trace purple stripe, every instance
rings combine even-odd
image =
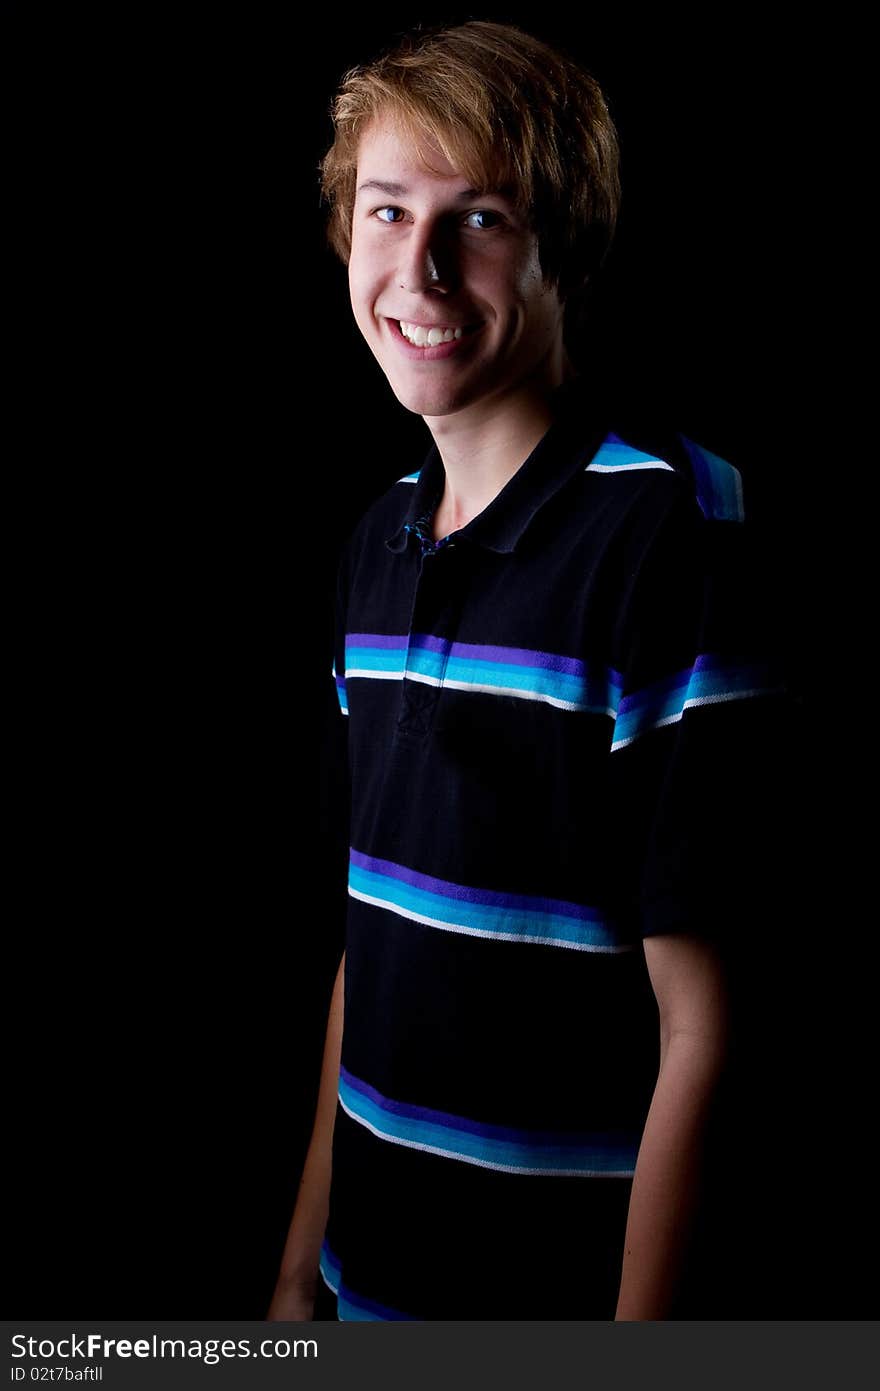
[[[348,633],[345,640],[346,645],[371,647],[395,650],[405,649],[407,644],[407,635],[392,635],[365,633]]]
[[[370,1099],[384,1111],[408,1119],[419,1120],[475,1135],[534,1146],[546,1144],[582,1148],[600,1138],[613,1138],[613,1132],[596,1132],[525,1130],[482,1123],[454,1114],[389,1099],[372,1086],[351,1074],[344,1066],[340,1065],[340,1076],[351,1089]]]
[[[569,901],[528,895],[518,895],[460,885],[414,871],[396,863],[366,855],[350,847],[351,862],[361,868],[385,875],[415,887],[439,894],[446,898],[465,902],[535,911],[551,912],[576,918],[583,921],[601,920],[601,915],[596,910]]]
[[[585,665],[581,661],[558,654],[523,648],[469,643],[456,641],[451,643],[451,654],[455,657],[554,670],[578,676],[585,675]],[[449,641],[426,634],[414,635],[414,640],[421,648],[445,653],[450,650]]]
[[[412,634],[412,646],[424,650],[433,651],[446,655],[450,649],[454,650],[457,645],[446,639],[428,634]]]

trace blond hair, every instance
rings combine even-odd
[[[346,71],[330,108],[334,141],[319,165],[321,193],[330,208],[326,235],[331,247],[346,266],[350,258],[358,147],[361,134],[375,117],[388,117],[417,148],[427,137],[475,188],[507,192],[535,235],[545,285],[555,286],[566,307],[566,338],[577,326],[588,290],[612,243],[620,201],[618,136],[601,88],[589,73],[545,43],[513,25],[475,20],[456,27],[417,28],[372,62]]]

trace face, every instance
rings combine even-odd
[[[388,121],[376,121],[363,133],[359,147],[349,275],[350,297],[355,320],[401,404],[424,417],[451,415],[533,389],[537,382],[553,387],[563,378],[562,309],[556,290],[544,288],[535,235],[517,217],[510,201],[501,195],[475,193],[431,143],[421,147],[439,175],[424,169],[415,147],[407,143]],[[433,328],[430,341],[424,342],[424,333]]]

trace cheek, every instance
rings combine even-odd
[[[355,317],[359,320],[369,312],[370,300],[370,284],[359,262],[352,259],[349,264],[348,271],[348,280],[350,303]]]
[[[378,255],[354,242],[349,260],[348,277],[350,290],[363,301],[366,296],[376,296],[383,278],[383,269]]]
[[[500,300],[516,307],[523,316],[530,319],[543,317],[545,313],[549,314],[550,306],[544,285],[540,266],[536,255],[524,255],[508,266],[505,276],[499,278],[498,287]]]
[[[515,276],[517,283],[523,287],[531,287],[541,283],[541,268],[536,246],[531,244],[527,246],[520,244],[515,249],[515,253],[511,260],[511,272]]]

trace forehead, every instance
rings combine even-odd
[[[393,196],[402,196],[415,190],[442,187],[444,192],[469,196],[482,190],[472,187],[471,182],[442,152],[433,137],[426,132],[416,139],[387,118],[376,117],[365,129],[359,140],[357,159],[357,185],[358,195],[380,191]],[[361,191],[365,180],[372,185],[370,189]],[[502,191],[513,195],[512,185]]]

